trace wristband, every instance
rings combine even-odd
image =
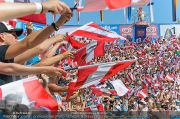
[[[59,29],[56,25],[55,23],[50,24],[52,25],[55,30],[56,31],[60,30]]]
[[[43,8],[42,4],[40,3],[35,2],[34,4],[36,5],[36,10],[35,14],[38,14],[42,12]]]

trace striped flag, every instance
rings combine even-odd
[[[91,22],[87,24],[81,27],[80,27],[73,31],[69,33],[69,35],[76,36],[86,37],[94,40],[99,40],[107,42],[111,42],[115,40],[126,40],[125,38],[113,32],[107,30],[97,25],[96,23]]]
[[[127,93],[129,90],[123,83],[121,80],[117,80],[109,82],[113,85],[113,86],[118,96],[124,96],[126,93],[127,95]]]
[[[121,80],[114,80],[116,81],[112,81],[110,82],[113,88],[114,89],[102,88],[94,85],[90,87],[93,93],[94,93],[98,96],[106,95],[110,95],[111,93],[111,95],[120,96],[124,96],[129,90],[123,83]]]
[[[39,82],[37,77],[32,77],[28,78],[14,82],[4,85],[0,86],[0,98],[3,100],[12,95],[14,95],[14,97],[9,101],[14,101],[12,100],[18,97],[19,99],[19,102],[16,103],[22,104],[26,104],[29,108],[32,104],[33,103],[35,108],[45,108],[49,110],[49,111],[56,112],[58,109],[58,105],[55,99],[52,98],[46,91]],[[15,97],[16,95],[17,97]]]
[[[89,87],[100,82],[103,82],[109,78],[128,67],[136,61],[137,60],[124,60],[126,61],[113,62],[97,64],[84,66],[79,67],[78,72],[78,79],[74,81],[69,83],[69,88],[67,94],[67,98],[69,98],[75,90]]]
[[[92,86],[89,88],[93,91],[91,92],[97,95],[95,96],[103,96],[104,94],[104,96],[108,95],[112,95],[110,94],[117,96],[117,94],[115,90],[113,89],[103,88],[96,86],[92,85],[94,86]]]

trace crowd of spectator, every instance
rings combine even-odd
[[[20,8],[18,13],[16,16],[12,10],[8,11],[7,7],[13,5],[8,3],[1,3],[0,6],[4,6],[0,8],[8,14],[4,15],[0,15],[0,21],[35,13],[35,11],[45,13],[50,11],[53,13],[58,13],[62,14],[56,23],[45,27],[41,30],[34,33],[32,24],[27,24],[27,37],[22,41],[18,41],[18,36],[22,34],[22,30],[18,29],[13,29],[9,30],[7,25],[1,21],[0,26],[0,53],[1,51],[0,60],[0,84],[3,85],[35,74],[39,79],[40,82],[50,96],[56,100],[58,104],[58,108],[59,112],[69,111],[72,112],[83,112],[86,107],[88,107],[99,104],[103,104],[107,116],[120,115],[125,112],[134,111],[145,111],[143,112],[152,111],[156,112],[171,111],[180,111],[180,74],[179,70],[180,62],[179,63],[180,55],[180,39],[174,36],[168,39],[159,38],[155,41],[151,41],[151,37],[147,37],[144,41],[131,42],[127,40],[122,44],[117,41],[105,44],[105,55],[94,59],[89,63],[92,64],[122,61],[136,59],[135,63],[104,82],[95,85],[108,89],[114,89],[109,83],[108,81],[121,80],[129,90],[124,96],[120,96],[111,94],[104,94],[99,96],[92,91],[91,88],[81,89],[77,90],[68,100],[66,97],[69,86],[68,85],[70,81],[77,79],[78,67],[75,62],[68,63],[69,58],[74,58],[74,56],[69,50],[61,54],[59,49],[67,45],[64,35],[59,35],[49,38],[52,33],[69,20],[72,16],[72,12],[67,5],[57,0],[41,3],[31,4],[25,4],[30,6],[29,7],[28,11],[21,12],[24,8],[23,3],[14,3],[14,7]],[[19,96],[12,94],[5,96],[5,103],[11,102],[11,104],[19,101]],[[16,104],[13,111],[23,111],[38,110],[28,106]],[[84,38],[78,38],[77,40],[85,44],[90,43],[92,39]],[[139,91],[144,91],[148,94],[145,96],[139,96]],[[5,109],[5,114],[12,114],[12,110]],[[21,76],[13,78],[12,75]],[[38,109],[45,111],[44,107],[43,109]],[[66,73],[66,76],[62,75]]]

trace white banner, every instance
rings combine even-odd
[[[175,36],[180,37],[180,24],[174,24],[170,25],[160,25],[160,35],[164,37],[172,33],[172,35],[177,35]]]

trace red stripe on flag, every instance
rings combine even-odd
[[[98,41],[98,44],[94,51],[94,59],[95,57],[104,56],[105,55],[105,51],[104,48],[105,42],[100,41],[99,43]]]
[[[70,43],[73,48],[78,49],[79,49],[85,46],[86,45],[88,44],[83,44],[77,41],[70,36],[66,36],[66,40]]]
[[[80,51],[74,54],[74,58],[75,56],[74,61],[76,61],[79,66],[87,65],[86,64],[86,48],[85,48]]]
[[[111,77],[117,73],[123,70],[129,66],[134,63],[134,61],[130,61],[128,62],[120,62],[111,67],[107,74],[106,73],[105,77],[100,81],[103,82],[107,79]]]
[[[95,72],[96,72],[96,71],[98,67],[99,66],[95,66],[93,67],[85,69],[87,70],[81,69],[79,69],[78,72],[78,82],[76,84],[77,87],[81,87],[85,82],[86,80],[84,79],[88,79],[89,76]]]

